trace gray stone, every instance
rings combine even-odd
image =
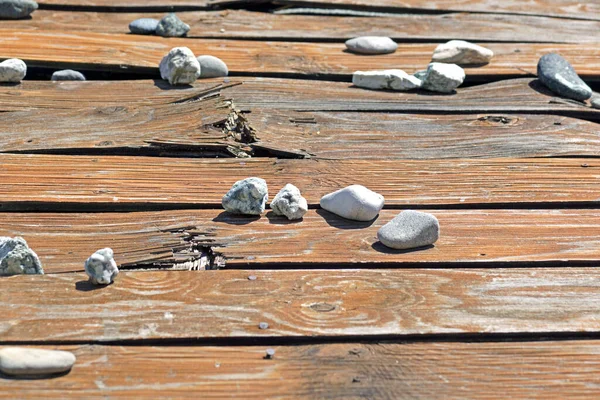
[[[422,82],[419,79],[401,70],[383,70],[381,71],[358,71],[354,72],[352,81],[355,86],[370,89],[387,89],[399,91],[405,91],[421,87]]]
[[[0,237],[0,276],[5,276],[23,274],[43,274],[44,272],[40,260],[34,251],[30,249],[25,240],[20,237],[10,238],[12,237]]]
[[[490,62],[494,54],[493,51],[481,46],[462,40],[452,40],[446,43],[441,44],[435,48],[432,58],[433,62],[452,63],[460,65],[479,64],[485,64]]]
[[[427,213],[410,210],[407,210],[402,212],[391,221],[380,228],[377,235],[379,240],[387,247],[395,249],[408,249],[426,246],[434,244],[438,239],[440,230],[439,223],[436,217]]]
[[[155,32],[157,35],[165,37],[181,37],[186,35],[190,31],[190,26],[181,21],[175,14],[171,13],[162,18],[159,22]]]
[[[414,73],[413,74],[414,77],[422,81],[424,80],[427,74],[427,70],[422,70]]]
[[[30,0],[0,0],[0,19],[19,19],[24,18],[28,16],[34,11],[38,8],[38,4],[34,1]]]
[[[109,248],[105,248],[97,251],[88,258],[85,263],[85,270],[89,278],[90,282],[96,285],[107,285],[113,282],[119,271],[114,258],[113,250]]]
[[[359,221],[371,221],[378,215],[384,204],[384,197],[378,193],[374,192],[363,186],[359,185],[352,185],[347,187],[323,196],[320,201],[320,206],[324,209],[335,214],[347,219]]]
[[[287,184],[280,190],[271,203],[271,208],[276,215],[284,215],[290,220],[297,220],[302,218],[308,210],[307,200],[302,196],[299,189],[295,186],[291,184]]]
[[[255,215],[261,215],[265,210],[266,202],[268,198],[268,188],[265,180],[255,177],[251,177],[236,182],[228,192],[222,199],[222,205],[226,211],[234,214]]]
[[[186,47],[175,47],[161,60],[159,67],[162,79],[168,80],[170,84],[175,85],[189,84],[194,82],[200,75],[201,71],[198,61],[190,49]]]
[[[355,53],[364,54],[372,54],[370,55],[391,53],[395,52],[398,46],[393,40],[388,37],[367,36],[363,36],[347,40],[345,44],[348,50]]]
[[[26,76],[27,68],[26,64],[22,60],[13,58],[14,59],[8,59],[0,63],[0,82],[14,83],[18,83]]]
[[[76,359],[75,355],[69,352],[31,348],[13,347],[7,347],[0,350],[0,371],[6,375],[15,376],[41,376],[62,373],[69,371],[75,363]]]
[[[77,71],[69,69],[65,70],[62,70],[54,72],[51,78],[52,81],[84,81],[86,80],[85,76],[81,73]]]
[[[555,93],[561,96],[572,99],[582,101],[589,99],[592,95],[592,90],[577,74],[569,62],[560,55],[554,53],[550,53],[541,57],[537,66],[538,79],[547,87]]]
[[[129,24],[129,28],[130,32],[134,34],[149,35],[154,35],[157,29],[159,22],[159,20],[151,18],[141,18],[133,21]]]
[[[224,77],[228,75],[228,68],[226,64],[220,59],[216,57],[208,55],[198,56],[197,59],[201,68],[201,73],[200,78]]]
[[[591,97],[590,102],[592,107],[596,109],[600,109],[600,95],[595,94]]]
[[[465,73],[462,68],[454,64],[434,63],[429,64],[425,77],[423,81],[422,88],[431,91],[445,93],[452,93],[456,88],[462,84],[465,78]]]

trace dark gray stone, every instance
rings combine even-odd
[[[172,13],[167,15],[160,20],[156,29],[156,35],[167,37],[180,37],[185,36],[190,29],[190,26],[181,21],[175,14]]]
[[[145,35],[154,35],[159,24],[159,20],[151,18],[142,18],[133,21],[129,24],[129,28],[131,33]]]
[[[577,74],[569,62],[561,56],[555,53],[550,53],[541,57],[537,66],[538,77],[543,84],[555,93],[561,96],[572,99],[582,101],[589,99],[592,95],[592,90]]]
[[[379,240],[386,246],[395,249],[409,249],[431,245],[438,240],[440,230],[439,223],[436,217],[428,213],[410,210],[407,210],[402,212],[390,222],[380,228],[377,235]]]
[[[28,16],[34,11],[38,8],[38,4],[32,0],[0,0],[0,19],[19,19],[24,18]]]
[[[85,76],[81,73],[77,71],[69,69],[65,70],[63,70],[54,72],[51,78],[52,81],[84,81],[86,80]]]

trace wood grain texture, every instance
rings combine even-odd
[[[322,210],[310,210],[301,222],[291,223],[270,213],[258,219],[231,215],[218,210],[193,210],[126,213],[0,213],[0,236],[23,236],[40,257],[46,273],[82,272],[84,260],[100,247],[112,247],[120,268],[162,268],[189,269],[206,254],[201,250],[209,248],[223,257],[225,268],[279,268],[283,266],[297,268],[349,267],[367,265],[371,267],[435,267],[453,265],[463,267],[476,267],[481,264],[499,266],[509,263],[516,265],[540,263],[547,265],[571,262],[600,262],[600,236],[597,231],[600,220],[599,210],[428,210],[440,220],[442,235],[434,247],[409,251],[393,251],[377,241],[377,230],[401,212],[397,210],[383,210],[375,222],[364,223],[346,220]]]
[[[437,397],[442,392],[447,399],[488,399],[497,397],[499,393],[510,398],[554,398],[584,399],[596,396],[596,386],[600,384],[598,356],[600,349],[598,341],[572,341],[477,343],[440,343],[364,344],[358,343],[288,346],[268,346],[277,352],[272,360],[263,359],[267,346],[194,347],[190,346],[167,347],[129,346],[67,346],[51,347],[74,352],[78,361],[68,375],[49,380],[10,380],[1,378],[0,398],[13,399],[15,393],[28,398],[40,397],[80,398],[85,397],[135,398],[179,397],[201,392],[203,398],[218,399],[230,398],[247,399],[281,398],[374,399],[428,399]]]
[[[166,339],[339,337],[367,340],[383,336],[400,338],[406,335],[442,334],[570,333],[581,332],[597,333],[600,328],[600,270],[592,268],[515,269],[481,269],[276,271],[163,271],[121,272],[117,283],[99,289],[90,285],[84,273],[10,277],[0,280],[4,308],[0,341],[110,341],[132,339]],[[259,329],[259,322],[269,323],[268,329]],[[256,275],[256,280],[247,279],[249,275]]]

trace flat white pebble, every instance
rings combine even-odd
[[[398,46],[390,37],[368,36],[363,36],[347,40],[345,44],[348,50],[355,53],[375,55],[376,54],[386,54],[395,52]]]
[[[484,47],[462,40],[452,40],[446,43],[441,44],[435,48],[432,58],[433,62],[452,63],[460,65],[479,64],[489,63],[494,55],[493,51]]]
[[[0,63],[0,82],[13,83],[19,83],[26,76],[27,68],[26,64],[22,60],[13,58],[14,59],[8,59]]]
[[[0,371],[6,375],[17,376],[39,376],[56,374],[66,372],[72,368],[76,361],[75,355],[69,352],[41,349],[14,347],[7,347],[0,350]]]
[[[6,276],[24,274],[43,274],[44,272],[40,261],[37,255],[28,245],[24,238],[18,237],[0,237],[0,276]]]
[[[201,73],[200,78],[224,77],[228,75],[228,68],[226,64],[220,59],[216,57],[208,55],[198,56],[197,59],[201,68]]]
[[[436,217],[429,213],[407,210],[402,212],[391,221],[380,228],[377,234],[378,238],[385,246],[395,249],[408,249],[421,247],[434,244],[438,239],[440,230],[439,223]]]
[[[295,186],[291,184],[286,184],[277,194],[271,203],[271,208],[276,215],[284,215],[290,220],[297,220],[302,218],[308,210],[307,200],[302,196],[299,189]]]
[[[222,205],[226,211],[234,214],[251,215],[260,215],[265,211],[266,203],[268,196],[268,188],[265,180],[257,177],[251,177],[236,182],[228,192],[222,199]]]
[[[180,85],[193,83],[200,75],[201,71],[198,61],[191,50],[186,47],[177,47],[170,50],[168,54],[161,60],[159,67],[162,79],[168,80],[171,85]]]
[[[86,80],[85,76],[81,73],[77,71],[69,69],[65,70],[62,70],[54,72],[51,78],[52,81],[84,81]]]
[[[87,274],[91,283],[98,285],[107,285],[113,282],[119,271],[116,263],[114,259],[114,254],[112,249],[108,248],[103,248],[105,249],[98,250],[87,259],[84,266]]]
[[[335,214],[347,219],[359,221],[371,221],[378,215],[384,204],[384,197],[378,193],[374,192],[363,186],[359,185],[352,185],[347,187],[323,196],[320,201],[320,206],[324,209]]]
[[[423,80],[422,88],[431,91],[445,93],[451,93],[464,82],[465,77],[465,73],[463,69],[457,65],[453,64],[438,63],[434,62],[429,64],[426,75]]]
[[[354,72],[352,80],[353,84],[358,87],[370,89],[387,89],[400,91],[404,91],[419,88],[422,83],[420,79],[408,74],[402,70],[382,70],[380,71],[358,71]]]

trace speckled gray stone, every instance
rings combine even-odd
[[[24,274],[44,274],[41,263],[36,253],[30,249],[25,240],[20,237],[0,237],[0,276],[6,276]]]
[[[77,71],[69,69],[65,70],[62,70],[54,72],[51,78],[52,81],[84,81],[86,80],[85,76],[81,73]]]
[[[452,63],[460,65],[481,64],[485,64],[490,62],[494,54],[493,51],[481,46],[462,40],[452,40],[446,43],[438,45],[434,51],[432,58],[433,62]]]
[[[255,215],[261,215],[265,210],[266,203],[268,198],[268,188],[265,180],[257,177],[251,177],[236,182],[228,192],[222,199],[222,205],[226,211],[234,214]]]
[[[84,266],[86,272],[89,277],[90,282],[96,285],[107,285],[113,282],[119,271],[116,263],[114,259],[114,254],[112,249],[108,248],[103,248],[105,249],[98,250],[87,259]]]
[[[224,77],[228,75],[228,68],[226,64],[220,59],[216,57],[208,55],[198,56],[197,59],[201,68],[201,73],[200,78]]]
[[[34,11],[38,8],[38,4],[34,1],[30,0],[0,0],[0,19],[19,19],[24,18],[28,16]]]
[[[76,361],[76,357],[71,352],[32,348],[10,347],[5,347],[0,350],[0,371],[6,375],[15,376],[30,376],[41,377],[66,372],[72,368]]]
[[[302,196],[299,189],[295,186],[291,184],[286,184],[278,193],[270,204],[270,206],[274,214],[286,216],[289,220],[297,220],[302,218],[308,210],[307,200]]]
[[[386,54],[395,52],[398,46],[393,40],[388,37],[368,36],[363,36],[347,40],[345,44],[348,50],[355,53],[372,55],[377,54]]]
[[[402,212],[391,221],[380,228],[377,235],[379,240],[387,247],[395,249],[408,249],[426,246],[434,244],[438,240],[440,230],[439,223],[436,217],[431,214],[411,210],[407,210]]]
[[[193,83],[200,75],[201,71],[200,66],[195,56],[189,48],[185,47],[175,47],[161,60],[159,67],[162,79],[168,80],[171,85],[180,85]]]
[[[465,73],[463,69],[457,65],[454,64],[434,63],[429,64],[426,75],[423,80],[422,88],[431,91],[445,93],[452,93],[456,88],[462,84],[465,78]]]
[[[155,32],[157,35],[165,37],[181,37],[186,35],[190,31],[190,26],[186,24],[178,18],[175,14],[171,13],[162,18],[159,22]]]
[[[18,83],[26,76],[27,68],[26,64],[22,60],[13,58],[14,59],[8,59],[0,63],[0,82],[13,83]]]
[[[335,214],[347,219],[359,221],[371,221],[377,216],[384,205],[384,196],[372,191],[361,185],[352,185],[347,187],[323,196],[320,201],[320,206],[324,209]]]
[[[592,95],[592,90],[577,74],[569,62],[560,55],[554,53],[550,53],[541,57],[537,66],[538,79],[547,87],[555,93],[561,96],[572,99],[582,101],[589,99]]]
[[[383,70],[379,71],[358,71],[354,72],[352,82],[355,86],[370,89],[386,89],[400,91],[405,91],[421,87],[422,83],[420,79],[408,74],[402,70]]]
[[[141,18],[133,21],[129,24],[129,29],[131,33],[145,35],[154,35],[159,24],[159,20],[151,18]]]

